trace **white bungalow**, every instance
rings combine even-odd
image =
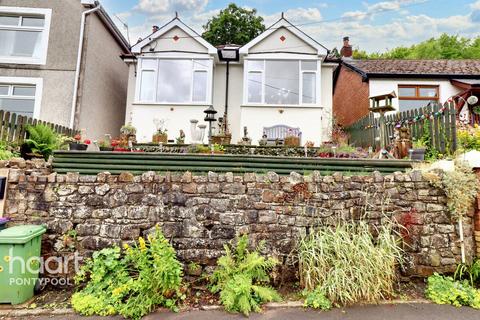
[[[310,140],[317,145],[330,140],[331,130],[333,70],[337,64],[326,61],[328,50],[282,17],[263,33],[239,49],[239,62],[229,62],[228,121],[233,144],[241,140],[245,126],[255,145],[262,137],[264,128],[279,125],[300,128],[303,143]],[[190,119],[197,119],[202,123],[205,116],[203,111],[210,106],[218,111],[217,118],[224,115],[226,100],[226,63],[219,58],[218,50],[176,17],[131,48],[133,56],[124,58],[130,67],[126,117],[126,122],[131,122],[137,129],[137,141],[150,142],[156,129],[153,119],[165,119],[170,140],[177,137],[181,128],[186,134],[186,143],[190,142]]]

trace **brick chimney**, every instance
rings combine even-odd
[[[342,59],[352,59],[353,52],[352,47],[349,43],[349,37],[347,36],[343,38],[343,46],[340,52]]]

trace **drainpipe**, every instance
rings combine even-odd
[[[74,124],[78,94],[79,79],[80,73],[81,64],[83,47],[84,40],[84,36],[86,20],[86,16],[101,9],[101,5],[97,3],[96,7],[95,7],[82,13],[80,31],[79,45],[78,47],[77,60],[75,74],[72,103],[71,108],[70,127],[73,128]]]

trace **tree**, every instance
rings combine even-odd
[[[480,59],[480,36],[474,39],[470,39],[453,35],[444,34],[437,38],[432,38],[409,47],[402,46],[389,50],[384,53],[380,53],[376,52],[372,53],[368,53],[363,50],[358,49],[354,50],[353,57],[357,59]]]
[[[213,45],[232,44],[244,45],[264,31],[265,31],[265,27],[263,23],[263,18],[257,15],[257,9],[252,9],[250,10],[239,7],[233,3],[231,3],[216,16],[212,17],[203,27],[204,29],[203,38]]]

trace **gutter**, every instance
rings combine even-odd
[[[80,33],[78,50],[77,55],[77,60],[75,72],[75,78],[73,91],[73,95],[71,109],[70,124],[70,128],[74,128],[74,124],[76,109],[77,100],[78,96],[79,79],[81,64],[83,50],[84,38],[85,27],[86,21],[86,16],[94,12],[101,10],[101,5],[97,4],[94,8],[83,12],[81,18]]]

